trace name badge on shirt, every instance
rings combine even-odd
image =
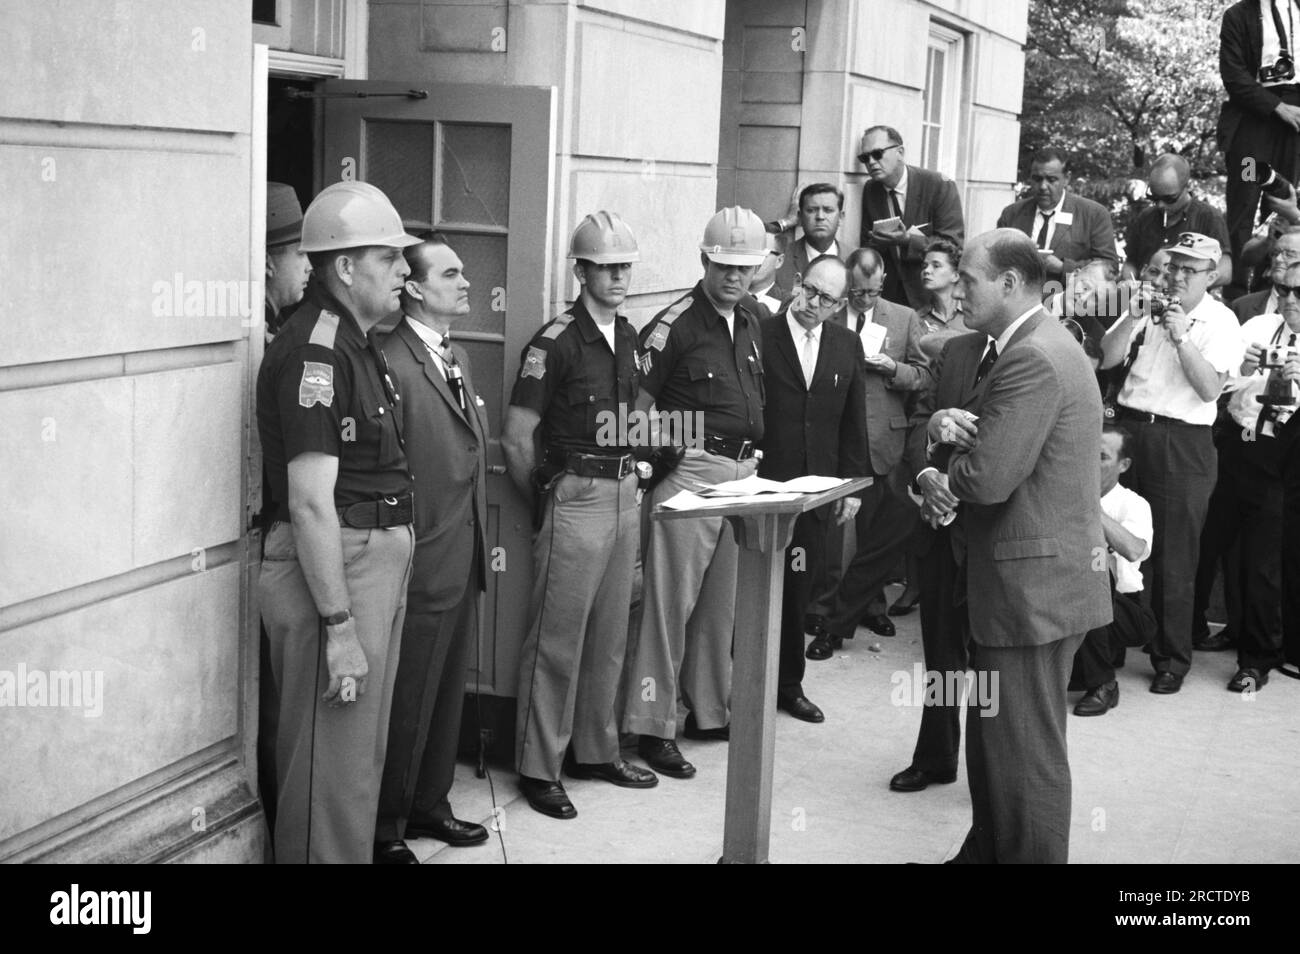
[[[1074,214],[1063,210],[1056,215],[1055,218],[1058,225],[1063,226],[1067,226],[1073,223]]]

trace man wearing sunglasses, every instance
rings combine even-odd
[[[1125,425],[1136,438],[1128,485],[1148,500],[1152,507],[1155,537],[1152,556],[1143,569],[1159,629],[1151,645],[1151,661],[1156,673],[1150,691],[1164,695],[1178,692],[1191,663],[1193,599],[1200,539],[1215,478],[1217,456],[1210,431],[1217,413],[1217,399],[1229,375],[1237,371],[1244,351],[1237,322],[1231,311],[1206,293],[1218,277],[1216,265],[1223,259],[1219,241],[1202,234],[1186,232],[1169,251],[1165,287],[1173,300],[1162,315],[1152,314],[1144,297],[1139,297],[1103,338],[1103,368],[1118,367],[1114,420]]]
[[[832,318],[845,303],[849,272],[839,259],[826,254],[814,260],[794,288],[793,297],[782,312],[761,322],[767,379],[764,434],[759,475],[778,481],[811,474],[852,478],[869,475],[863,355],[855,333]],[[778,681],[778,708],[806,722],[821,723],[824,713],[804,695],[804,614],[823,565],[830,527],[852,521],[862,501],[857,497],[845,497],[831,505],[799,515],[786,556]]]
[[[1190,167],[1184,157],[1167,152],[1154,161],[1148,176],[1148,195],[1151,205],[1137,216],[1126,235],[1126,261],[1124,267],[1124,278],[1135,278],[1156,251],[1174,245],[1181,234],[1188,232],[1204,235],[1216,241],[1224,252],[1219,258],[1211,288],[1232,282],[1232,258],[1225,252],[1228,248],[1228,231],[1223,215],[1207,204],[1193,197],[1190,191]]]
[[[921,278],[926,246],[932,237],[943,236],[960,248],[964,239],[964,221],[960,200],[955,183],[945,175],[906,163],[902,137],[893,127],[879,125],[866,128],[861,141],[858,158],[865,166],[871,180],[864,185],[860,245],[876,248],[885,256],[887,273],[883,294],[885,299],[915,308],[923,307],[928,300]]]

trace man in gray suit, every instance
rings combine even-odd
[[[945,480],[932,483],[925,500],[934,513],[965,510],[967,590],[976,689],[967,710],[967,764],[973,811],[972,828],[954,861],[965,863],[1065,863],[1068,859],[1071,794],[1066,742],[1066,691],[1073,657],[1087,630],[1108,624],[1112,617],[1096,468],[1100,455],[1102,406],[1090,363],[1071,335],[1041,308],[1044,267],[1034,242],[1018,230],[1000,229],[974,238],[964,249],[956,298],[963,302],[967,325],[996,339],[980,363],[986,369],[977,424],[956,408],[937,410],[928,425],[931,442],[955,445]]]
[[[417,860],[401,839],[427,836],[459,847],[488,840],[484,826],[455,819],[449,804],[467,674],[477,626],[478,598],[486,583],[485,451],[489,437],[486,417],[469,377],[466,354],[448,340],[451,323],[469,313],[468,288],[461,260],[438,233],[425,233],[422,242],[406,250],[410,271],[401,294],[403,317],[382,347],[392,373],[399,382],[405,448],[415,480],[415,551],[391,714],[376,833],[375,863],[413,863]]]
[[[843,217],[844,192],[832,183],[818,182],[803,187],[798,194],[798,223],[803,237],[795,239],[791,230],[783,259],[776,272],[775,282],[785,296],[793,291],[796,275],[805,276],[810,262],[823,255],[830,255],[844,260],[844,250],[837,244],[838,230]]]

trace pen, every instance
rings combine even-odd
[[[834,385],[837,389],[838,385],[838,374],[834,374]]]

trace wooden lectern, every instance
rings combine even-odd
[[[658,505],[651,515],[656,520],[725,517],[732,526],[740,548],[736,600],[730,734],[723,854],[720,863],[767,863],[770,837],[772,772],[774,752],[776,697],[783,589],[784,553],[791,541],[797,516],[872,485],[872,478],[858,478],[821,493],[799,495],[797,499],[765,502],[761,499],[688,510],[671,510]]]

